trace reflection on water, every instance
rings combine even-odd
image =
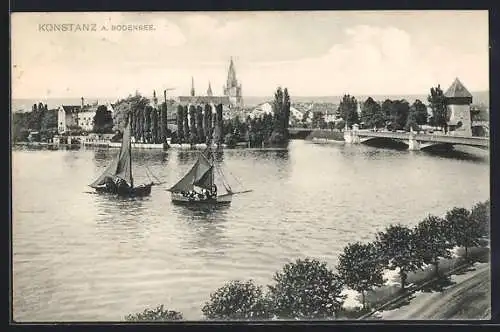
[[[251,278],[262,284],[271,281],[272,275],[285,263],[300,257],[318,257],[335,266],[339,254],[348,242],[371,240],[377,231],[394,222],[413,225],[430,213],[440,215],[453,206],[469,207],[489,197],[489,163],[471,154],[456,151],[436,155],[422,151],[402,151],[358,145],[329,144],[321,145],[293,140],[288,148],[280,150],[246,149],[228,149],[219,152],[218,159],[233,189],[254,189],[248,193],[234,196],[231,205],[214,208],[177,206],[172,204],[168,188],[179,180],[196,160],[198,151],[161,151],[133,150],[135,183],[147,181],[146,167],[166,184],[152,187],[151,196],[140,199],[121,199],[106,195],[88,194],[88,186],[105,168],[117,153],[116,149],[83,149],[79,151],[13,151],[13,317],[18,320],[119,320],[129,313],[141,311],[146,307],[161,304],[182,312],[187,319],[200,319],[202,304],[215,289],[229,280]]]
[[[176,206],[177,212],[185,215],[185,221],[191,235],[183,245],[184,248],[197,249],[205,254],[212,254],[216,256],[224,255],[224,249],[230,246],[229,239],[224,235],[225,231],[225,225],[227,221],[226,217],[228,212],[229,206],[210,206]]]
[[[429,149],[422,152],[431,156],[441,158],[457,160],[464,161],[470,161],[478,163],[489,163],[489,151],[472,147],[455,147],[454,149],[448,150],[439,150]]]

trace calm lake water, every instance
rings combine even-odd
[[[217,159],[252,192],[235,196],[230,207],[213,210],[196,210],[172,205],[166,187],[175,183],[194,162],[197,153],[186,151],[133,151],[135,184],[147,181],[144,164],[167,184],[152,188],[152,196],[143,199],[123,200],[89,193],[91,188],[87,187],[111,161],[117,150],[41,151],[13,150],[13,220],[12,224],[13,266],[13,316],[16,321],[93,321],[122,320],[125,315],[161,304],[182,312],[186,319],[201,319],[201,306],[215,289],[233,279],[252,279],[261,284],[269,283],[274,273],[286,263],[301,257],[316,257],[335,266],[339,254],[348,242],[374,240],[375,232],[392,223],[415,225],[429,213],[441,215],[453,206],[470,207],[475,203],[489,198],[489,163],[487,153],[479,150],[472,154],[457,152],[436,154],[375,148],[362,145],[318,145],[303,141],[292,141],[287,151],[225,150]]]

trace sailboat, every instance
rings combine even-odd
[[[231,187],[228,183],[221,168],[215,165],[210,143],[209,147],[198,155],[198,159],[192,167],[177,183],[167,190],[171,192],[171,199],[174,204],[189,205],[205,204],[226,205],[230,204],[234,195],[249,192],[252,190],[246,190],[237,192],[233,191]],[[225,190],[222,192],[218,192],[219,189],[215,183],[217,175],[219,177]]]
[[[150,195],[152,186],[159,183],[152,182],[148,184],[143,184],[138,186],[134,186],[132,171],[131,140],[131,133],[130,116],[127,120],[127,124],[124,130],[121,147],[117,156],[102,174],[91,184],[89,186],[95,189],[99,193],[104,193],[115,194],[124,197],[141,197]]]

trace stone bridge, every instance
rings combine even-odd
[[[489,137],[473,137],[457,136],[438,134],[423,134],[412,132],[405,133],[401,132],[377,132],[352,129],[344,132],[344,140],[348,143],[354,143],[352,144],[362,143],[370,140],[383,138],[384,139],[389,139],[405,143],[409,148],[411,150],[418,150],[437,145],[460,145],[471,146],[485,149],[489,148]]]

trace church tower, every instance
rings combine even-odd
[[[156,95],[156,91],[154,89],[153,94],[153,104],[156,109],[158,105],[158,100]]]
[[[193,76],[192,78],[191,91],[191,96],[195,96],[194,80]]]
[[[209,81],[207,92],[207,96],[211,97],[213,96],[212,87],[211,89],[211,84]]]
[[[234,63],[231,56],[226,85],[223,87],[224,95],[229,97],[230,103],[235,106],[243,106],[242,93],[242,86],[238,82],[236,76],[235,68]]]

